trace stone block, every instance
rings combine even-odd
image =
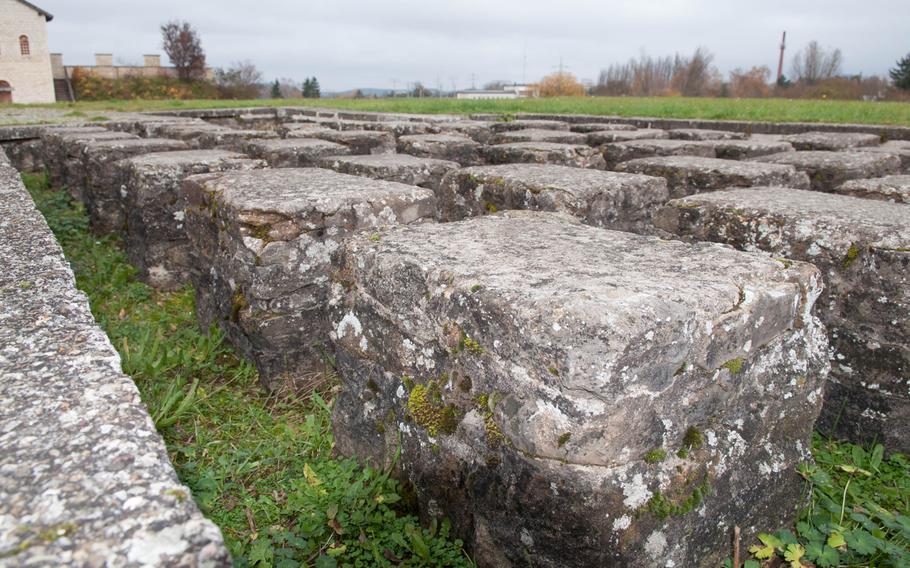
[[[438,195],[441,219],[451,221],[501,210],[518,209],[565,212],[587,224],[610,229],[642,233],[650,230],[652,213],[668,199],[666,181],[662,178],[553,165],[531,164],[509,164],[466,168],[450,173],[444,179]]]
[[[540,129],[569,131],[569,124],[559,120],[530,120],[518,119],[516,120],[503,120],[490,123],[490,128],[492,132],[497,133],[527,129]]]
[[[682,155],[715,158],[716,154],[713,144],[700,141],[695,141],[664,139],[654,139],[650,140],[635,140],[623,142],[617,142],[606,144],[600,147],[602,151],[608,169],[612,169],[616,164],[633,159],[658,156],[675,156]]]
[[[44,150],[44,145],[40,139],[30,139],[21,141],[17,140],[5,142],[0,142],[0,150],[6,154],[6,159],[18,170],[22,172],[37,172],[45,169],[44,160],[45,155]]]
[[[458,120],[458,121],[438,123],[437,126],[442,134],[450,134],[466,136],[479,143],[484,144],[488,144],[493,136],[493,132],[491,128],[492,122],[465,120]]]
[[[351,154],[348,146],[325,140],[313,138],[300,138],[290,137],[285,139],[275,140],[261,140],[249,141],[240,146],[241,151],[251,157],[264,160],[272,167],[279,168],[306,167],[315,166],[320,159],[329,156],[337,156]]]
[[[860,179],[848,181],[834,189],[834,193],[856,197],[886,201],[906,204],[910,204],[910,175],[894,175],[880,178]]]
[[[565,144],[546,142],[521,142],[515,143],[486,146],[481,149],[481,155],[489,164],[520,163],[544,163],[576,167],[602,169],[606,166],[602,155],[598,150],[585,145]]]
[[[434,216],[436,199],[430,189],[342,174],[318,168],[234,172],[221,175],[193,176],[184,186],[187,208],[187,230],[201,265],[206,268],[194,274],[197,297],[197,314],[203,327],[218,322],[235,346],[258,366],[262,382],[269,388],[304,387],[312,372],[323,370],[329,331],[326,312],[330,286],[348,286],[348,279],[333,263],[334,254],[344,239],[359,231],[374,232],[383,225],[419,223]]]
[[[182,140],[195,149],[204,149],[225,148],[236,150],[246,142],[250,140],[265,139],[274,139],[279,137],[278,133],[274,131],[250,129],[241,130],[207,123],[197,124],[177,124],[164,126],[158,130],[160,136]]]
[[[585,134],[570,132],[562,130],[554,130],[531,128],[525,128],[518,130],[501,132],[493,136],[491,143],[496,144],[524,142],[549,142],[569,144],[585,144],[587,138]]]
[[[867,199],[777,188],[752,188],[699,195],[668,203],[655,217],[657,227],[684,237],[730,244],[740,249],[765,251],[776,257],[813,262],[822,272],[826,288],[816,304],[816,312],[827,327],[831,346],[831,373],[819,427],[825,433],[863,443],[882,442],[891,450],[910,452],[910,275],[910,206]]]
[[[584,133],[586,134],[601,131],[628,131],[637,130],[636,126],[629,124],[594,123],[580,123],[576,124],[570,124],[570,130],[573,132]]]
[[[481,144],[466,136],[447,134],[428,134],[424,135],[402,136],[398,138],[397,147],[397,152],[425,158],[430,158],[453,161],[465,166],[480,165],[483,161],[480,154]]]
[[[877,146],[882,142],[880,136],[871,134],[844,132],[807,132],[782,137],[784,140],[792,144],[797,151],[837,151],[851,148]]]
[[[677,128],[666,131],[671,139],[697,141],[724,140],[744,140],[748,138],[748,134],[741,132],[716,130],[692,128]]]
[[[587,144],[594,146],[598,146],[609,143],[637,140],[650,139],[667,139],[669,136],[666,131],[657,129],[616,130],[611,129],[592,132],[587,134]]]
[[[809,187],[809,180],[805,173],[797,171],[793,166],[777,164],[766,164],[687,156],[668,156],[666,157],[642,158],[621,163],[616,166],[617,171],[663,177],[667,180],[671,198],[675,198],[708,191],[715,191],[732,187],[747,187],[769,185],[803,189]]]
[[[121,139],[136,138],[136,136],[128,133],[109,131],[100,127],[53,127],[42,130],[41,139],[43,147],[43,163],[47,169],[51,184],[56,188],[69,184],[68,174],[73,174],[74,187],[67,189],[77,199],[82,200],[81,173],[81,144],[90,140]]]
[[[341,173],[417,186],[430,189],[436,192],[444,176],[451,171],[458,169],[460,165],[455,162],[430,158],[421,158],[406,154],[380,154],[372,155],[337,156],[323,158],[318,161],[318,165]]]
[[[713,142],[717,158],[735,160],[743,160],[755,157],[786,152],[791,152],[795,150],[789,142],[758,139],[756,134],[749,139],[745,140],[721,140]]]
[[[336,450],[382,467],[392,467],[415,486],[423,517],[447,516],[483,566],[545,566],[718,566],[728,555],[733,525],[743,526],[745,542],[752,541],[755,528],[786,524],[803,501],[805,486],[794,467],[808,458],[827,365],[825,335],[820,323],[808,312],[819,291],[818,270],[806,263],[784,265],[763,255],[744,253],[711,243],[694,245],[585,226],[557,213],[514,211],[456,222],[389,229],[373,239],[356,235],[344,244],[339,267],[349,285],[336,287],[332,305],[333,337],[342,386],[333,411]]]
[[[868,152],[886,154],[890,154],[898,157],[901,161],[901,173],[910,174],[910,142],[906,141],[888,141],[879,146],[867,147],[860,147],[852,149],[853,151]]]
[[[267,165],[262,161],[249,159],[243,154],[222,150],[193,150],[187,151],[154,153],[131,157],[116,164],[121,169],[124,182],[123,201],[127,215],[126,250],[132,264],[138,268],[142,279],[158,289],[168,290],[177,288],[189,282],[191,274],[201,268],[193,256],[185,228],[185,204],[180,195],[180,187],[186,177],[196,174],[261,168]]]
[[[316,138],[342,144],[349,147],[352,154],[358,155],[395,153],[396,145],[395,137],[392,133],[379,131],[355,130],[340,131],[328,130],[316,130],[308,134],[308,137]]]
[[[116,165],[116,162],[135,155],[157,152],[188,150],[188,144],[178,140],[159,138],[130,138],[118,140],[98,140],[85,143],[83,149],[84,193],[86,209],[91,221],[92,229],[99,234],[104,234],[122,231],[125,227],[126,217],[122,194],[125,184],[123,177],[124,170]]]
[[[877,177],[900,173],[901,159],[895,155],[866,152],[799,151],[756,157],[750,161],[793,166],[810,177],[812,190],[830,192],[847,181],[854,179]]]

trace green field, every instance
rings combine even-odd
[[[716,119],[785,122],[821,122],[900,125],[910,126],[910,103],[818,100],[699,98],[667,97],[659,98],[621,97],[567,97],[490,101],[474,101],[430,98],[362,99],[294,99],[234,100],[142,100],[62,103],[19,108],[42,108],[69,109],[76,112],[93,113],[109,111],[139,111],[264,106],[315,106],[372,111],[419,113],[516,113],[520,112],[557,113],[674,118]],[[0,123],[4,113],[0,109]]]

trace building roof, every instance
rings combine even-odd
[[[41,15],[45,17],[46,21],[50,22],[53,18],[53,15],[46,11],[25,0],[17,0],[21,3],[36,11]]]

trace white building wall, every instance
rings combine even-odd
[[[17,0],[0,0],[0,81],[7,81],[12,87],[12,99],[14,103],[45,103],[54,102],[55,98],[47,36],[47,23],[44,16]],[[21,56],[19,39],[23,34],[29,38],[30,55]]]

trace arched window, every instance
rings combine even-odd
[[[25,56],[26,55],[30,55],[30,46],[28,37],[24,35],[19,37],[19,40],[21,55]]]

